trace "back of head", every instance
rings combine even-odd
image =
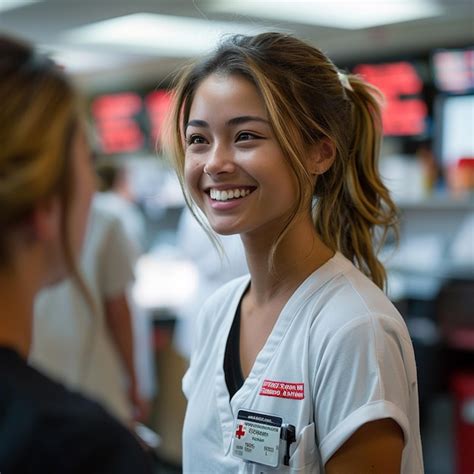
[[[73,137],[78,125],[78,106],[75,92],[61,69],[45,56],[38,53],[28,44],[15,39],[0,35],[0,234],[0,265],[7,263],[9,256],[8,246],[12,231],[20,225],[39,201],[56,193],[60,195],[64,219],[66,215],[71,193],[71,183],[70,156]]]
[[[338,250],[351,260],[380,287],[384,286],[385,272],[374,251],[374,229],[381,226],[385,233],[396,224],[397,210],[378,174],[378,160],[382,131],[379,101],[380,93],[357,76],[344,74],[318,49],[294,37],[279,33],[265,33],[255,36],[238,35],[225,40],[214,53],[183,73],[176,87],[171,133],[173,137],[171,153],[180,180],[184,188],[184,125],[187,121],[195,93],[201,82],[211,74],[240,75],[254,84],[263,99],[274,134],[297,179],[299,186],[295,207],[288,221],[288,225],[313,197],[315,204],[313,212],[315,227],[325,244],[334,250]],[[325,173],[318,176],[315,187],[303,160],[310,147],[323,139],[328,139],[335,145],[336,155],[334,163]],[[275,243],[275,248],[284,236],[285,229]]]

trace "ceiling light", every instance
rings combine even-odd
[[[39,0],[1,0],[0,5],[0,11],[5,11],[23,7],[30,4],[34,3],[38,3]]]
[[[77,74],[107,70],[118,67],[133,61],[133,57],[102,52],[94,51],[83,49],[59,47],[50,45],[44,45],[39,49],[54,60],[59,65],[63,67],[68,73]]]
[[[264,28],[253,24],[241,24],[233,22],[218,22],[206,20],[181,17],[140,13],[116,18],[88,25],[66,32],[63,37],[71,42],[83,44],[110,46],[119,46],[122,50],[138,53],[159,54],[164,56],[185,57],[203,53],[214,48],[219,39],[224,35],[241,33],[246,34],[255,34],[265,30]]]
[[[224,12],[273,19],[283,20],[290,22],[310,24],[347,29],[359,29],[437,16],[442,13],[442,9],[432,1],[426,0],[309,0],[284,1],[272,0],[239,0],[230,2],[214,1],[211,8],[215,12]]]

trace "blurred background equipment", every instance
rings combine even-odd
[[[472,473],[474,466],[466,446],[473,446],[472,392],[474,341],[474,226],[474,4],[472,0],[399,0],[395,1],[311,0],[288,1],[278,0],[112,1],[100,0],[4,0],[0,2],[0,29],[31,39],[53,55],[71,73],[86,96],[92,137],[101,162],[124,171],[129,183],[105,194],[103,201],[113,202],[135,222],[136,280],[131,292],[143,335],[152,332],[154,368],[150,363],[142,378],[153,401],[153,410],[146,423],[161,436],[160,459],[170,472],[179,472],[181,449],[180,432],[185,403],[180,387],[192,341],[183,335],[186,324],[179,321],[203,297],[202,282],[209,265],[197,264],[192,254],[200,256],[197,243],[193,246],[194,231],[184,231],[191,244],[191,251],[183,249],[180,219],[186,219],[181,191],[162,154],[162,134],[169,104],[173,73],[191,59],[213,47],[220,35],[234,33],[254,34],[266,30],[285,30],[319,46],[343,69],[359,73],[382,90],[385,96],[381,171],[401,210],[401,240],[398,249],[389,243],[382,251],[388,268],[390,296],[405,317],[413,339],[418,362],[425,466],[427,474]],[[137,356],[148,360],[145,344],[137,343]]]

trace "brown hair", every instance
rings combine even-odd
[[[379,91],[354,75],[342,75],[331,61],[319,50],[289,35],[277,33],[264,33],[254,36],[233,36],[222,43],[213,54],[183,71],[175,88],[174,106],[170,121],[170,154],[188,204],[192,207],[193,203],[184,186],[184,165],[185,153],[183,132],[197,88],[204,79],[214,73],[240,75],[254,84],[264,101],[275,136],[297,179],[298,185],[297,203],[288,221],[289,225],[313,194],[315,203],[313,211],[314,225],[325,244],[340,252],[352,261],[380,287],[384,286],[386,274],[374,248],[374,231],[378,226],[383,232],[378,244],[382,244],[390,228],[396,231],[397,209],[378,173],[378,162],[382,131],[379,101],[381,97]],[[318,177],[314,190],[302,159],[309,145],[316,143],[326,136],[334,143],[337,152],[335,161],[328,171]],[[271,258],[286,232],[284,229],[274,244]]]
[[[12,230],[27,217],[39,200],[55,195],[60,197],[62,219],[61,226],[63,251],[66,263],[82,290],[83,281],[79,278],[68,232],[68,214],[71,198],[74,192],[71,165],[71,151],[74,134],[77,132],[80,120],[79,103],[75,90],[61,69],[49,58],[38,53],[28,44],[0,34],[0,241],[0,265],[9,263],[9,243]]]

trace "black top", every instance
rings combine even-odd
[[[99,405],[66,389],[61,385],[52,381],[30,366],[13,350],[0,346],[0,474],[80,474],[131,474],[152,473],[149,459],[129,430],[114,419]]]
[[[242,386],[244,382],[244,378],[242,372],[240,360],[240,352],[239,348],[240,342],[240,327],[241,307],[241,303],[240,301],[227,339],[224,361],[224,370],[225,378],[230,400],[234,395]]]

